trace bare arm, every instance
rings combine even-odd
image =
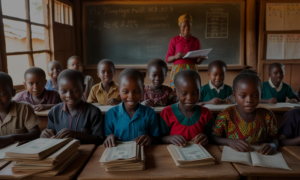
[[[297,137],[289,139],[283,139],[279,140],[279,144],[282,146],[296,146],[300,145],[300,136]]]

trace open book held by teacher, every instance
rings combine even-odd
[[[224,146],[222,157],[221,161],[230,162],[248,165],[251,166],[255,166],[273,168],[291,170],[288,166],[281,153],[279,152],[273,155],[263,155],[258,153],[257,150],[261,147],[259,146],[251,146],[253,150],[252,152],[240,152],[236,151],[230,147],[226,146]]]
[[[190,58],[197,58],[201,56],[206,57],[204,56],[208,56],[208,55],[212,49],[212,48],[208,49],[198,50],[188,52],[183,58],[183,59]]]

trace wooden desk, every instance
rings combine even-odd
[[[59,175],[52,177],[40,177],[30,176],[23,178],[20,179],[22,180],[63,180],[70,180],[72,179],[79,174],[80,170],[82,170],[82,169],[84,165],[88,160],[94,151],[95,149],[95,145],[91,145],[82,145],[79,147],[80,153],[80,154],[64,171]],[[11,171],[10,172],[11,174]]]
[[[288,152],[282,147],[279,147],[279,150],[282,154],[287,164],[292,170],[286,170],[270,168],[258,167],[256,167],[245,165],[234,163],[232,163],[241,176],[245,177],[246,180],[295,180],[299,180],[300,178],[300,160],[297,159]],[[223,146],[220,146],[221,151],[223,148]]]
[[[300,160],[300,146],[284,146],[283,149],[285,150],[295,157]]]
[[[239,179],[239,175],[230,163],[224,162],[220,162],[221,156],[221,152],[216,145],[209,145],[205,146],[207,149],[216,160],[216,165],[199,167],[195,168],[180,168],[176,166],[172,158],[167,149],[167,145],[152,145],[145,148],[146,162],[146,169],[142,171],[120,172],[106,172],[105,169],[100,167],[99,160],[104,150],[103,146],[99,146],[82,172],[79,176],[77,180],[102,180],[137,179],[150,180],[157,179],[161,179],[166,180],[170,179],[174,180],[185,179],[220,179],[224,180],[235,179]]]

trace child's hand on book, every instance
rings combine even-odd
[[[206,145],[208,143],[208,139],[206,135],[204,134],[200,134],[196,135],[193,139],[194,143],[197,144],[202,145]]]
[[[136,138],[132,141],[136,141],[136,143],[142,146],[147,146],[151,144],[152,140],[153,139],[149,136],[147,135],[143,135],[141,136]]]
[[[273,97],[269,99],[268,102],[270,104],[276,104],[277,103],[277,99]]]
[[[222,99],[218,98],[214,98],[210,100],[210,103],[213,104],[222,104]]]
[[[78,135],[77,134],[78,132],[76,131],[65,128],[63,129],[57,133],[55,137],[56,139],[71,138],[77,138]]]
[[[15,142],[14,141],[14,140],[12,136],[3,136],[1,137],[0,138],[0,148],[6,147],[7,146]]]
[[[38,111],[46,110],[47,109],[45,104],[40,104],[36,105],[32,105],[32,106],[34,110],[35,111],[40,112]]]
[[[261,145],[260,149],[258,149],[258,153],[262,154],[263,155],[273,155],[276,151],[276,149],[269,144],[267,143],[265,143]]]
[[[41,138],[51,138],[55,136],[55,131],[54,131],[51,129],[45,129],[41,134]]]
[[[151,107],[155,107],[155,103],[153,99],[149,99],[147,100],[142,102],[141,104]]]
[[[251,152],[252,150],[252,149],[249,143],[244,140],[240,139],[230,139],[229,144],[230,147],[235,150],[239,152]]]
[[[103,144],[105,148],[107,148],[114,147],[116,144],[116,139],[120,139],[121,138],[117,138],[114,134],[111,134],[108,136],[107,137]]]
[[[290,103],[298,103],[298,101],[294,98],[290,99],[287,101]]]
[[[180,135],[170,135],[167,140],[168,142],[179,147],[185,147],[186,145],[186,141],[184,137]]]
[[[111,98],[106,101],[106,105],[113,105],[111,106],[117,105],[121,102],[115,98]]]

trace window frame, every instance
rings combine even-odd
[[[4,72],[8,73],[7,60],[7,56],[20,55],[28,55],[29,67],[33,67],[35,66],[33,54],[45,53],[46,55],[46,62],[47,64],[51,61],[51,57],[53,57],[53,48],[51,44],[52,42],[52,34],[51,11],[49,7],[51,7],[52,0],[42,0],[44,23],[44,24],[33,22],[31,22],[30,15],[30,0],[25,0],[25,6],[26,18],[24,19],[14,17],[5,15],[3,15],[2,10],[2,4],[0,1],[0,22],[0,36],[0,47],[1,45],[0,52],[0,56],[1,60],[0,65],[0,70]],[[27,51],[22,51],[6,52],[6,46],[5,35],[4,30],[3,19],[11,20],[26,23],[26,41]],[[32,41],[32,31],[31,26],[33,25],[43,27],[48,30],[45,30],[45,39],[44,41],[45,45],[45,49],[39,50],[33,50]],[[15,84],[14,87],[15,87],[17,91],[21,89],[24,89],[24,86],[19,84]]]

